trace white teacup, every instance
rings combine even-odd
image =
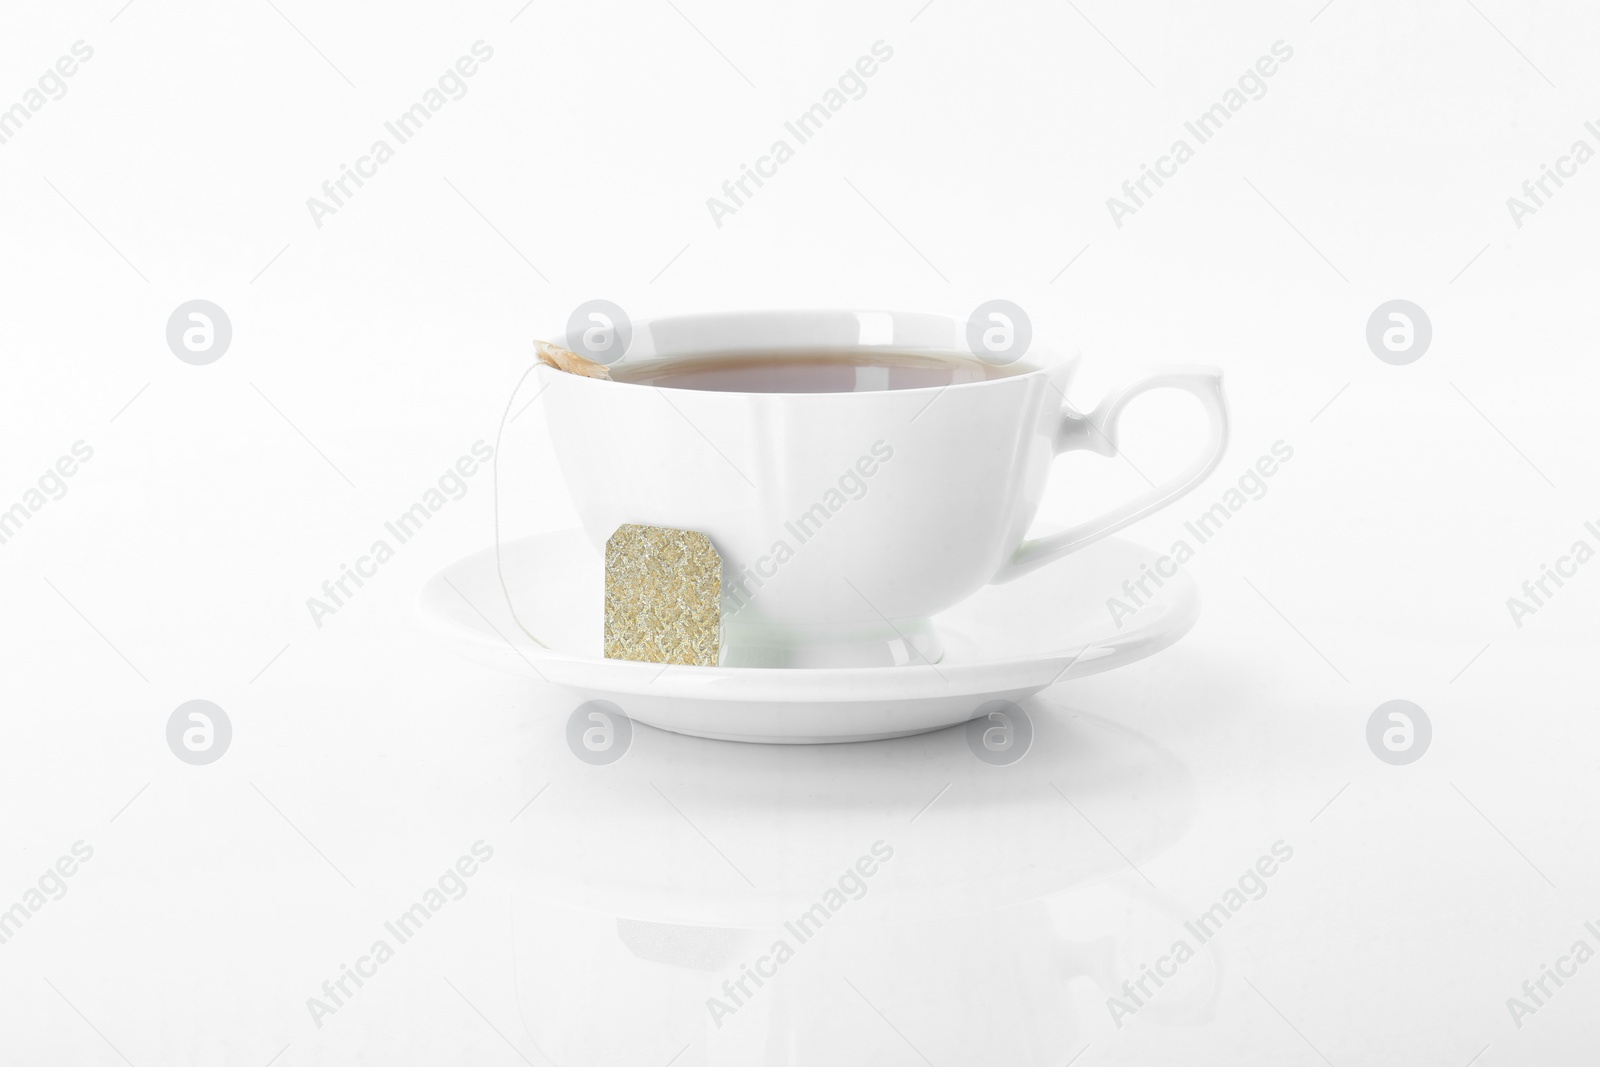
[[[1007,376],[944,386],[835,392],[732,392],[655,386],[581,377],[541,365],[537,370],[556,454],[588,537],[600,549],[620,525],[632,523],[698,531],[708,536],[724,560],[722,664],[728,666],[823,667],[937,663],[944,652],[929,619],[989,583],[1009,581],[1134,522],[1193,489],[1220,462],[1229,434],[1219,370],[1204,367],[1166,368],[1115,391],[1085,416],[1065,406],[1064,393],[1079,358],[1073,349],[1017,364]],[[934,354],[972,362],[965,321],[927,314],[823,310],[705,314],[634,323],[630,347],[613,372],[646,361],[764,355],[778,361],[795,352]],[[1209,419],[1209,435],[1199,457],[1181,473],[1102,516],[1049,536],[1027,538],[1056,454],[1078,448],[1115,456],[1118,416],[1134,396],[1163,386],[1184,389],[1199,399]]]

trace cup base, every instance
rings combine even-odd
[[[944,645],[927,616],[846,627],[833,626],[795,627],[740,626],[724,621],[719,664],[724,667],[783,668],[797,669],[910,666],[937,664],[944,656]]]

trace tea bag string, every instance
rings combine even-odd
[[[503,573],[501,548],[498,467],[501,454],[501,445],[505,427],[513,403],[524,382],[539,364],[535,363],[527,369],[519,379],[505,406],[497,431],[492,466],[492,489],[495,557],[497,575],[509,610],[519,629],[541,649],[550,648],[531,632],[521,619],[516,609]],[[544,387],[531,398],[537,399]]]

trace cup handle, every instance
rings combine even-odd
[[[1200,400],[1209,421],[1209,439],[1201,455],[1182,472],[1102,516],[1051,535],[1024,541],[991,581],[996,584],[1007,582],[1129,525],[1191,491],[1218,466],[1228,443],[1228,424],[1221,371],[1211,367],[1167,367],[1111,393],[1091,412],[1082,416],[1064,404],[1054,442],[1055,455],[1074,449],[1086,449],[1108,457],[1118,454],[1118,420],[1125,406],[1142,393],[1163,387],[1186,390]]]

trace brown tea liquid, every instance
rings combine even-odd
[[[777,393],[857,392],[933,387],[991,380],[1023,373],[1031,368],[1023,365],[996,366],[974,358],[957,355],[877,351],[792,350],[757,354],[730,353],[646,361],[630,366],[625,361],[611,367],[612,380],[668,388],[714,391]]]

